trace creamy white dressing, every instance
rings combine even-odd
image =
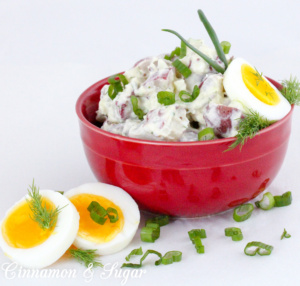
[[[117,134],[134,138],[161,141],[197,141],[199,131],[207,127],[212,127],[218,137],[231,137],[237,134],[238,118],[242,117],[243,106],[237,102],[231,102],[225,94],[223,86],[223,75],[215,71],[200,57],[187,47],[187,55],[180,60],[193,72],[188,78],[184,78],[172,65],[172,61],[166,60],[162,56],[146,58],[135,64],[133,68],[127,70],[124,74],[129,83],[125,87],[113,100],[108,95],[108,84],[102,88],[97,116],[97,120],[103,122],[101,129]],[[156,94],[161,91],[167,91],[175,93],[176,104],[165,106],[158,102]],[[204,45],[202,41],[190,39],[189,42],[195,47],[214,60],[218,61],[216,51]],[[200,94],[193,102],[183,102],[178,95],[183,89],[191,94],[195,85],[200,86]],[[138,106],[146,114],[141,121],[133,111],[130,98],[133,94],[138,100]],[[227,106],[225,114],[222,106]]]

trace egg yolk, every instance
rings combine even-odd
[[[82,238],[93,242],[100,243],[105,243],[110,241],[117,236],[116,235],[122,231],[124,224],[124,219],[123,214],[120,208],[112,202],[104,197],[91,194],[84,193],[71,197],[70,200],[74,205],[79,213],[80,217],[79,226],[78,236]],[[102,225],[95,222],[90,216],[90,212],[88,211],[88,207],[92,201],[98,202],[101,206],[105,208],[111,207],[117,210],[119,219],[115,223],[111,223],[109,219]]]
[[[271,105],[277,105],[280,101],[280,99],[277,93],[272,87],[262,76],[258,71],[253,69],[252,67],[247,64],[243,64],[241,67],[241,72],[244,83],[248,89],[257,99],[266,104]]]
[[[33,214],[31,210],[27,201],[23,201],[14,208],[9,214],[5,220],[2,225],[2,234],[4,238],[8,245],[15,248],[20,248],[25,249],[34,247],[39,245],[46,241],[53,232],[54,228],[48,229],[43,230],[36,221],[32,220]],[[42,204],[46,206],[47,209],[55,209],[55,205],[49,200],[45,198],[42,199]]]

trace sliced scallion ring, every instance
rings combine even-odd
[[[146,223],[146,227],[148,224],[149,223],[156,223],[160,226],[164,226],[168,224],[169,224],[169,216],[167,215],[159,215],[161,216],[157,216],[153,218],[147,220]]]
[[[134,249],[126,256],[125,260],[128,261],[130,260],[131,256],[141,255],[143,254],[142,247],[136,249]]]
[[[290,191],[289,191],[285,193],[280,196],[274,196],[275,204],[276,207],[281,207],[290,205],[292,202],[292,195]]]
[[[198,86],[196,84],[193,89],[193,90],[192,94],[188,93],[187,91],[183,90],[179,92],[179,96],[181,100],[181,101],[186,102],[192,102],[199,96],[200,92],[200,90]]]
[[[244,250],[244,253],[249,256],[253,256],[257,254],[262,255],[260,256],[270,255],[273,249],[273,246],[265,244],[261,242],[260,242],[252,241],[254,242],[249,242],[246,246]]]
[[[176,59],[172,64],[180,74],[181,74],[186,78],[188,78],[191,74],[192,73],[190,69],[178,59]]]
[[[142,120],[145,114],[144,114],[143,110],[138,107],[138,101],[137,97],[132,95],[131,97],[130,97],[133,109],[133,111],[137,116],[140,120]]]
[[[168,106],[166,105],[170,105],[175,103],[175,94],[172,92],[165,91],[161,91],[157,93],[157,98],[159,103]]]
[[[151,225],[142,228],[140,233],[141,241],[146,242],[154,243],[159,237],[160,235],[160,228],[157,224],[157,227],[153,227],[153,225]]]
[[[106,211],[107,211],[107,215],[111,223],[115,223],[119,219],[117,210],[113,208],[109,207],[108,207]]]
[[[224,52],[224,54],[228,54],[230,50],[231,46],[230,42],[226,41],[222,41],[220,44]]]
[[[159,258],[159,260],[155,261],[155,264],[156,266],[161,264],[162,262],[162,257],[161,253],[158,252],[154,250],[147,250],[140,260],[140,262],[139,264],[125,263],[120,267],[124,268],[122,267],[136,268],[140,268],[142,267],[142,263],[146,258],[149,254],[154,254],[158,256]]]
[[[207,237],[206,234],[206,233],[205,229],[192,229],[194,230],[190,230],[188,233],[189,237],[192,241],[197,237],[198,237],[202,239]]]
[[[287,233],[286,229],[284,227],[284,230],[281,236],[281,240],[284,238],[290,238],[291,236],[291,235]]]
[[[233,241],[239,241],[243,239],[243,235],[241,229],[236,227],[228,227],[230,228],[225,228],[225,236],[231,237]]]
[[[263,209],[264,210],[269,210],[275,206],[275,200],[273,195],[269,192],[268,192],[264,194],[262,199],[259,201],[255,202],[255,205],[259,208]]]
[[[170,53],[172,54],[168,55],[165,55],[164,59],[169,60],[171,61],[175,55],[178,56],[180,56],[181,52],[181,48],[177,47]]]
[[[233,215],[233,219],[238,222],[241,222],[246,220],[251,216],[253,209],[254,211],[254,207],[251,203],[247,203],[239,206],[234,209]]]
[[[209,127],[206,128],[202,130],[198,133],[198,140],[200,141],[204,141],[211,140],[215,139],[215,136],[213,128]]]
[[[162,264],[166,265],[171,264],[174,262],[180,262],[182,258],[182,252],[178,251],[170,251],[166,253],[162,258]]]

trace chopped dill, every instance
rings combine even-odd
[[[32,213],[31,219],[38,223],[40,227],[44,230],[52,228],[56,224],[58,216],[58,215],[63,208],[56,207],[55,209],[51,208],[47,208],[45,202],[43,205],[42,201],[42,197],[39,192],[39,188],[35,187],[34,180],[31,186],[28,187],[31,189],[27,189],[30,199],[26,199],[27,202]]]
[[[262,76],[262,73],[259,73],[257,69],[255,68],[256,73],[251,72],[256,78],[256,85],[258,86],[261,81],[263,82],[264,80]]]
[[[260,130],[265,128],[269,126],[275,122],[276,121],[271,121],[262,116],[256,111],[250,109],[245,115],[243,118],[239,118],[239,123],[238,134],[236,135],[236,139],[234,143],[231,145],[229,147],[226,151],[232,150],[233,149],[239,145],[240,145],[240,150],[247,140],[253,138]]]
[[[88,268],[91,263],[93,267],[103,267],[103,264],[95,259],[100,256],[96,253],[96,249],[83,250],[81,249],[70,249],[69,251],[72,256],[79,262],[82,264],[83,264]]]
[[[288,80],[283,80],[282,82],[283,88],[281,91],[281,92],[285,98],[289,101],[290,104],[300,105],[300,83],[298,79],[296,77],[290,76],[290,79]]]

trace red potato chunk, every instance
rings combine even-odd
[[[208,104],[205,109],[204,114],[204,118],[207,126],[213,128],[216,136],[221,137],[231,137],[236,135],[238,126],[238,118],[241,118],[243,116],[242,111],[236,108],[231,107],[222,105],[212,104]]]

